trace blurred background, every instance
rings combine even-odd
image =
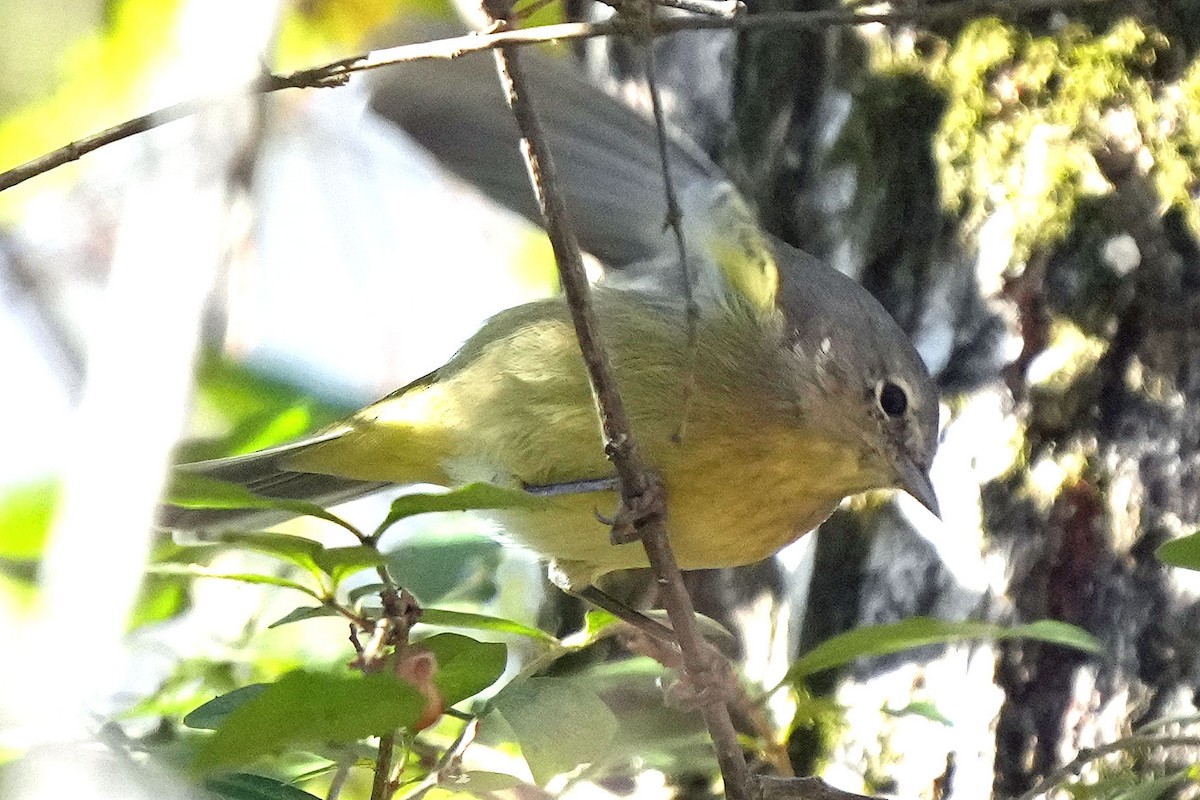
[[[1081,751],[1165,718],[1182,733],[1195,721],[1200,622],[1195,573],[1165,567],[1154,554],[1160,544],[1195,532],[1200,513],[1200,3],[1040,4],[1040,11],[929,16],[943,4],[877,4],[913,12],[906,25],[676,34],[654,43],[669,119],[726,169],[773,233],[863,282],[909,331],[943,391],[943,441],[933,473],[945,521],[934,521],[907,498],[860,497],[768,564],[688,575],[698,608],[738,635],[739,663],[749,684],[770,688],[799,654],[852,627],[918,616],[1015,624],[1049,617],[1082,627],[1105,645],[1102,656],[1022,640],[933,646],[817,674],[801,690],[773,695],[746,734],[773,740],[760,761],[855,791],[917,798],[1016,796]],[[434,369],[492,312],[556,290],[545,236],[441,171],[434,160],[366,109],[371,85],[358,77],[340,89],[228,97],[203,113],[117,144],[0,194],[0,412],[8,422],[0,451],[0,748],[16,796],[56,797],[73,784],[57,746],[107,731],[110,750],[171,764],[180,715],[214,695],[299,665],[347,661],[342,627],[264,629],[291,607],[278,589],[141,574],[172,545],[147,534],[167,463],[254,450],[301,434]],[[182,99],[226,95],[266,66],[284,72],[415,36],[415,20],[453,21],[457,11],[434,0],[0,2],[0,168],[6,169],[77,138]],[[547,588],[535,559],[489,540],[476,521],[446,517],[389,533],[401,579],[423,601],[476,609],[566,635],[582,623],[582,607]],[[657,672],[617,677],[593,655],[594,679],[638,746],[549,787],[576,796],[709,796],[712,766],[697,749],[694,719],[651,725]],[[1193,751],[1173,749],[1092,771],[1092,796],[1194,796]],[[632,42],[594,40],[551,48],[553,57],[576,59],[599,84],[644,107],[643,60]],[[541,9],[533,22],[606,17],[611,8],[581,0]],[[864,7],[830,0],[752,0],[749,12]],[[651,600],[648,578],[632,573],[611,590]],[[346,513],[377,520],[388,508],[382,497]],[[313,764],[274,765],[292,778]]]

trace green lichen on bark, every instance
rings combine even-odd
[[[960,217],[967,232],[977,231],[986,219],[1003,213],[1012,240],[1008,268],[1019,268],[1035,250],[1054,246],[1067,235],[1081,199],[1108,194],[1112,188],[1097,165],[1097,152],[1115,147],[1136,154],[1136,167],[1151,175],[1166,205],[1186,204],[1192,229],[1200,230],[1192,198],[1200,171],[1200,64],[1194,63],[1176,75],[1167,66],[1178,61],[1166,36],[1151,27],[1128,18],[1097,34],[1080,25],[1069,25],[1054,33],[1037,34],[992,18],[971,22],[950,39],[895,37],[877,40],[872,52],[876,70],[920,73],[945,94],[948,103],[933,141],[944,208]]]

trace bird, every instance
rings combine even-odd
[[[563,60],[541,59],[526,71],[580,242],[605,268],[592,293],[603,345],[608,349],[636,440],[666,489],[668,538],[682,570],[738,566],[766,559],[825,520],[844,498],[873,489],[901,488],[937,515],[939,505],[928,474],[938,443],[939,399],[935,383],[907,335],[873,296],[854,280],[765,232],[727,175],[679,130],[668,130],[667,163],[678,194],[687,270],[669,226],[657,132],[649,118],[596,86]],[[595,406],[565,300],[553,296],[502,311],[484,324],[443,366],[310,437],[256,453],[181,465],[178,471],[238,483],[263,496],[335,504],[394,485],[429,484],[453,487],[481,481],[544,496],[544,505],[488,511],[504,538],[548,560],[555,583],[569,591],[586,590],[608,573],[649,564],[640,543],[613,544],[601,510],[618,507],[614,468],[604,454]],[[486,57],[433,64],[409,64],[374,79],[371,109],[430,151],[448,169],[509,208],[539,219],[518,146],[520,137]],[[160,524],[178,531],[236,527],[236,511],[166,507]]]

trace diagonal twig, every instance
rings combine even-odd
[[[521,147],[552,246],[591,386],[597,403],[607,453],[620,478],[622,505],[642,542],[663,593],[664,604],[678,639],[686,674],[696,679],[707,671],[707,654],[697,629],[692,605],[666,536],[665,505],[660,481],[650,473],[630,432],[629,422],[607,353],[602,344],[577,239],[571,227],[552,158],[532,102],[516,49],[501,47],[495,52],[499,76],[509,105],[522,136]],[[715,746],[728,798],[746,800],[750,797],[749,772],[727,707],[722,699],[716,698],[700,707]],[[504,26],[509,9],[484,0],[484,9],[494,26]]]
[[[349,79],[348,62],[343,60],[310,70],[284,75],[266,74],[235,90],[221,95],[186,100],[121,123],[52,151],[0,174],[0,192],[31,178],[77,160],[83,156],[105,146],[213,108],[227,102],[243,100],[247,96],[266,94],[288,88],[323,88],[344,85]]]
[[[695,389],[697,344],[696,336],[699,313],[683,228],[683,215],[673,183],[669,154],[669,148],[662,101],[657,81],[656,58],[653,39],[647,37],[643,44],[645,51],[645,72],[655,126],[664,186],[664,192],[667,209],[665,223],[673,232],[683,279],[686,310],[686,326],[687,358],[679,423],[673,437],[679,443],[684,437]]]

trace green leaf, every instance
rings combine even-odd
[[[316,541],[303,537],[280,533],[264,532],[223,531],[210,535],[206,534],[201,539],[201,546],[216,544],[249,550],[281,559],[287,561],[308,572],[316,574],[322,571],[318,562],[325,548]]]
[[[197,368],[197,416],[222,423],[231,431],[216,440],[189,440],[177,449],[178,462],[189,462],[252,452],[294,439],[308,431],[322,428],[354,411],[356,406],[341,399],[316,397],[311,388],[273,377],[262,370],[233,361],[216,352],[202,352]]]
[[[254,698],[234,710],[216,732],[201,748],[192,763],[193,770],[203,773],[250,763],[258,758],[288,748],[327,742],[346,743],[413,725],[427,702],[413,686],[385,673],[365,675],[337,675],[295,671],[285,675]]]
[[[475,600],[483,601],[494,594],[494,575],[502,556],[502,545],[494,539],[475,532],[450,533],[440,531],[406,539],[400,547],[388,553],[388,569],[398,583],[414,594],[423,604],[431,605],[452,594],[456,597],[462,596],[468,586],[480,586],[484,591],[470,593]]]
[[[296,404],[245,420],[240,424],[231,436],[226,438],[226,444],[234,447],[232,454],[246,454],[265,449],[300,438],[313,429],[314,424],[311,406],[306,400]]]
[[[315,796],[296,787],[264,776],[242,773],[215,777],[204,782],[204,786],[206,790],[215,794],[224,800],[321,800]]]
[[[858,628],[828,639],[806,654],[789,669],[783,683],[793,683],[809,675],[849,663],[861,657],[886,655],[923,646],[969,640],[996,640],[1016,638],[1029,638],[1095,653],[1101,652],[1102,648],[1098,641],[1077,627],[1054,620],[1042,620],[1025,625],[1008,628],[988,623],[969,621],[954,622],[922,617],[916,617],[898,622]]]
[[[509,685],[493,699],[492,705],[509,725],[536,782],[543,786],[556,775],[574,769],[582,764],[603,761],[608,754],[618,728],[618,722],[608,706],[592,691],[574,681],[550,677],[535,677]]]
[[[545,644],[558,645],[559,641],[551,635],[541,630],[512,620],[474,613],[432,608],[424,608],[419,621],[425,624],[449,627],[484,630],[500,633],[519,635]]]
[[[188,564],[161,563],[148,566],[147,573],[159,575],[185,575],[195,577],[213,578],[253,584],[273,585],[300,591],[318,600],[322,599],[316,591],[308,587],[290,580],[273,576],[249,573],[224,573],[211,570],[201,565]]]
[[[223,531],[218,533],[200,535],[194,548],[219,547],[230,547],[254,551],[287,561],[315,575],[323,573],[330,575],[336,583],[359,570],[383,564],[387,559],[374,548],[360,545],[347,547],[326,548],[314,540],[299,536],[270,532]]]
[[[460,775],[446,780],[440,786],[455,792],[464,792],[479,796],[496,792],[503,792],[520,785],[522,781],[514,776],[504,773],[485,771],[474,770],[464,772]]]
[[[454,633],[442,633],[417,641],[417,645],[433,654],[437,660],[438,667],[432,679],[448,707],[475,695],[492,685],[504,672],[507,661],[507,649],[504,644],[483,642]]]
[[[338,611],[329,605],[319,606],[301,606],[294,609],[283,617],[270,624],[268,628],[270,629],[300,621],[311,619],[338,616]]]
[[[619,719],[620,731],[611,744],[605,758],[608,764],[639,763],[641,768],[659,770],[672,774],[688,773],[714,774],[717,769],[710,738],[700,715],[692,711],[664,706],[662,699],[662,683],[671,677],[671,672],[654,660],[644,657],[635,657],[591,665],[579,673],[572,673],[571,679],[593,691],[613,709]]]
[[[216,730],[232,712],[260,695],[270,685],[265,683],[255,683],[232,691],[214,698],[185,715],[182,721],[186,727],[197,729]]]
[[[372,583],[354,588],[347,593],[348,600],[351,605],[355,605],[361,600],[371,595],[377,595],[387,587],[382,583]]]
[[[138,598],[131,610],[128,629],[133,630],[146,625],[164,621],[173,618],[188,608],[190,604],[190,598],[186,589],[188,582],[178,577],[147,575],[140,588]]]
[[[928,701],[917,701],[909,704],[903,708],[896,710],[889,708],[883,708],[885,714],[892,717],[918,716],[948,727],[953,727],[953,722],[940,712],[934,704]]]
[[[583,629],[566,638],[563,643],[572,648],[579,649],[586,647],[621,630],[624,622],[609,612],[598,608],[592,608],[586,612]],[[714,644],[721,650],[731,652],[737,647],[736,638],[731,632],[718,622],[710,617],[697,613],[695,617],[698,631],[704,639]],[[649,619],[660,623],[670,628],[670,619],[665,611],[656,609],[639,612]]]
[[[4,532],[0,539],[0,557],[13,560],[28,560],[40,558],[49,532],[61,493],[61,483],[56,479],[44,479],[20,486],[7,489],[0,499],[0,531]]]
[[[317,563],[321,570],[330,575],[336,584],[344,578],[363,569],[374,567],[385,563],[385,558],[376,548],[365,546],[351,546],[338,548],[322,549],[317,555]]]
[[[230,509],[269,509],[278,508],[271,499],[258,495],[241,485],[182,469],[173,475],[165,494],[166,502],[182,508]]]
[[[523,491],[505,488],[485,483],[473,483],[448,492],[438,493],[417,493],[400,496],[393,502],[388,515],[376,530],[377,535],[385,531],[401,519],[420,514],[438,512],[520,508],[534,510],[546,510],[556,506],[553,500],[533,495]]]
[[[1103,654],[1104,648],[1100,641],[1086,631],[1072,624],[1053,619],[1044,619],[1011,628],[1003,628],[1003,633],[994,638],[1003,639],[1025,638],[1075,649],[1092,654]]]
[[[1159,546],[1156,552],[1157,557],[1164,563],[1170,566],[1194,570],[1200,570],[1200,533],[1193,534],[1166,542]]]
[[[570,643],[578,647],[585,647],[609,635],[621,625],[622,621],[610,612],[601,609],[591,608],[585,614],[583,629],[577,634],[572,636]]]
[[[178,469],[173,475],[166,494],[166,502],[179,508],[200,509],[260,509],[284,511],[295,516],[311,516],[334,523],[352,532],[357,536],[359,532],[356,527],[318,505],[310,502],[266,497],[254,493],[241,485]]]

